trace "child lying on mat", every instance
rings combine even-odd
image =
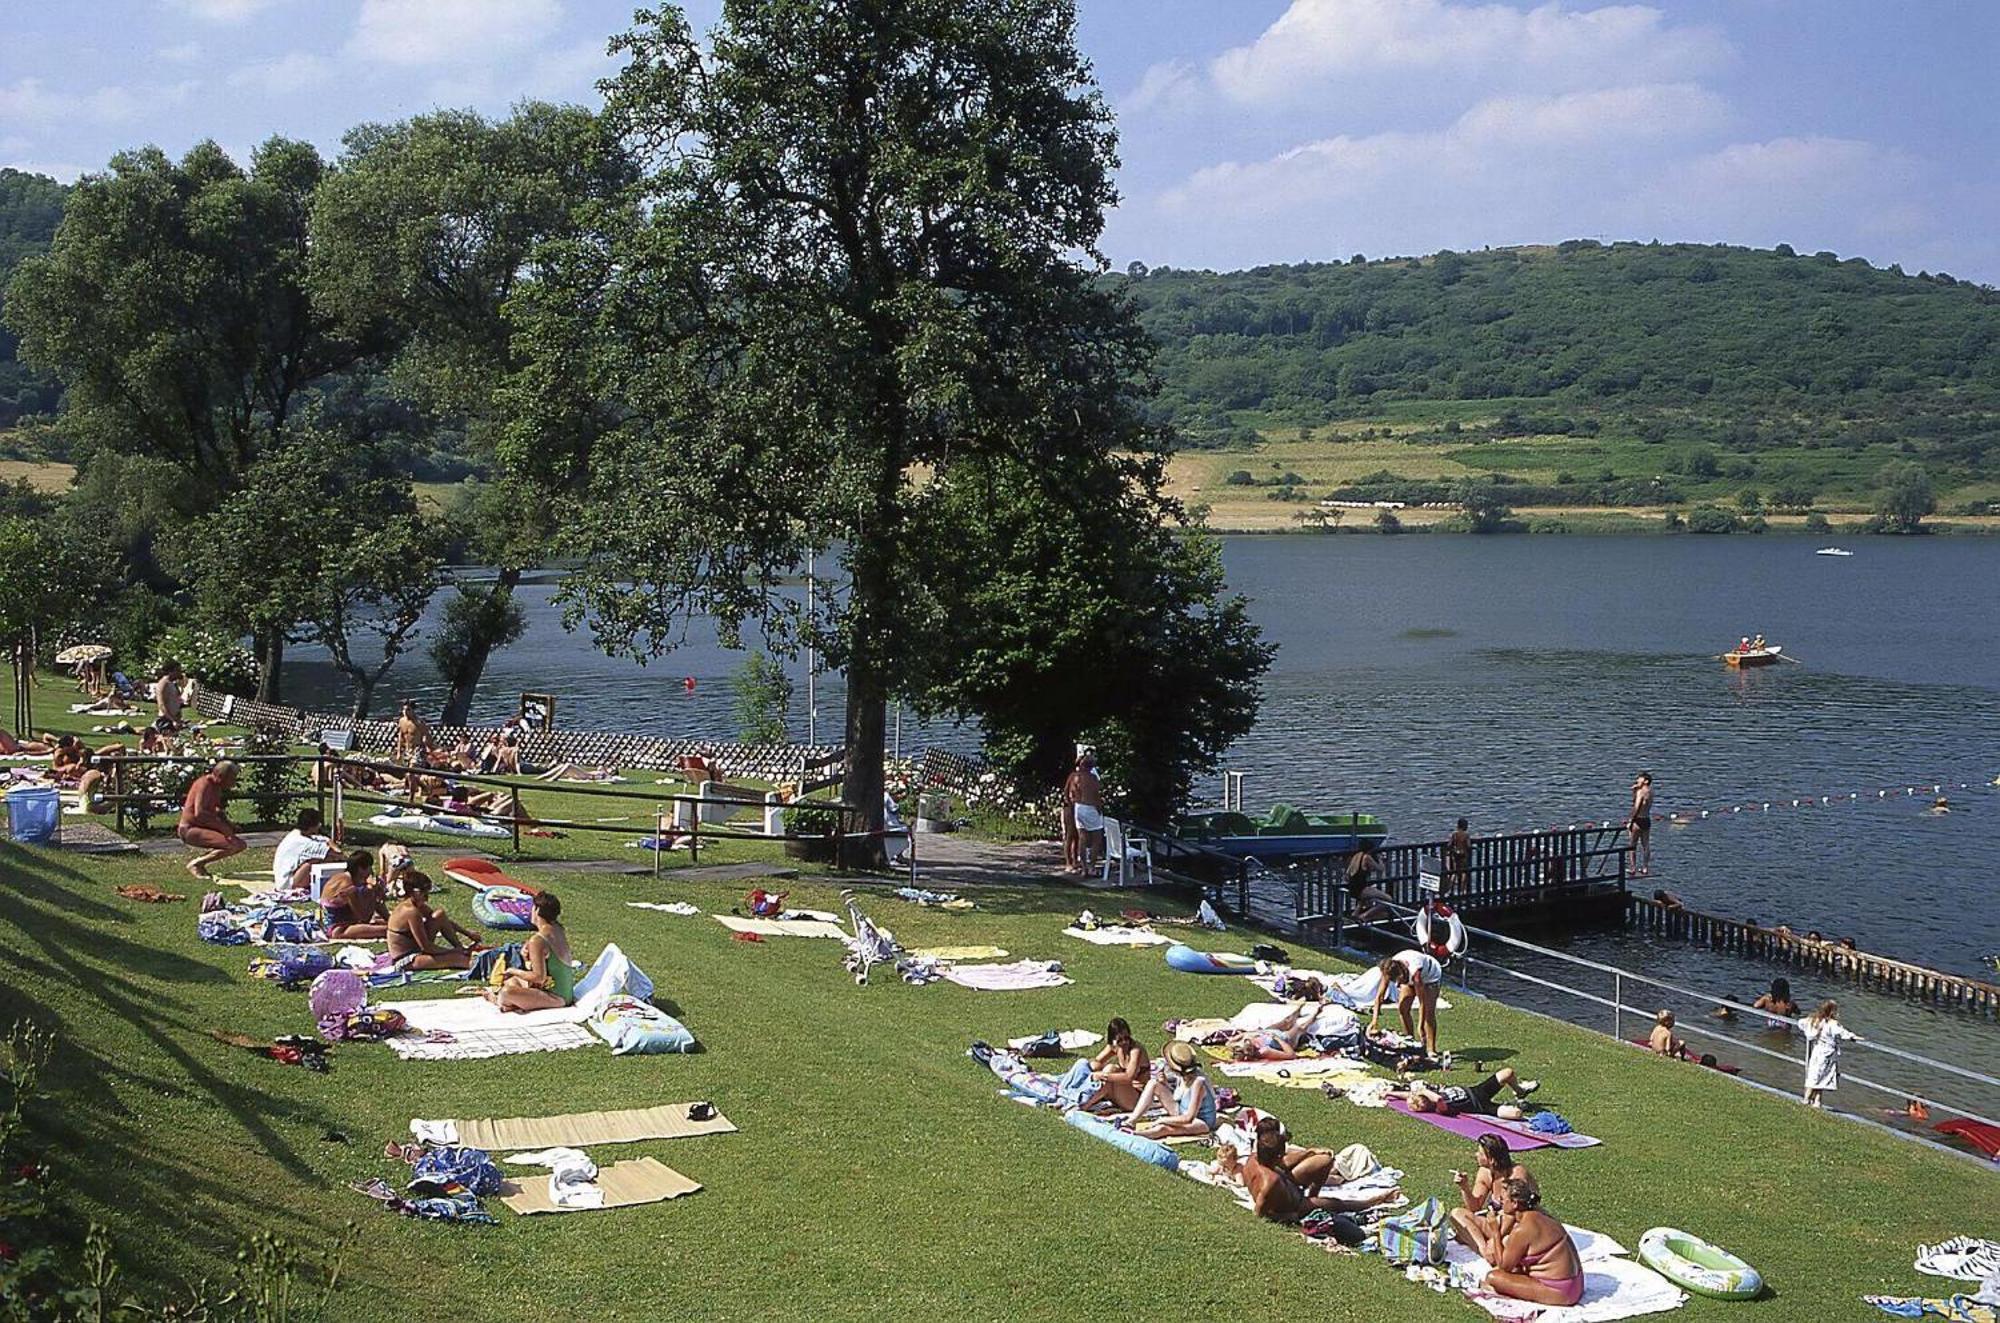
[[[1390,1092],[1388,1097],[1404,1099],[1412,1112],[1433,1112],[1442,1116],[1465,1115],[1491,1115],[1503,1120],[1520,1120],[1523,1114],[1518,1105],[1495,1103],[1501,1088],[1510,1088],[1517,1097],[1525,1098],[1540,1088],[1538,1081],[1520,1081],[1512,1067],[1502,1067],[1472,1087],[1449,1085],[1432,1086],[1420,1080],[1412,1081],[1405,1090]]]
[[[410,868],[400,873],[404,896],[391,913],[386,933],[389,955],[404,969],[415,971],[467,969],[471,964],[471,952],[481,944],[479,936],[458,924],[441,909],[430,906],[432,882],[424,873]]]

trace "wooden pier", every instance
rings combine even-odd
[[[1789,929],[1774,929],[1728,919],[1642,897],[1627,896],[1626,915],[1630,926],[1749,956],[1758,957],[1839,976],[1865,986],[1912,997],[1941,1006],[1991,1014],[2000,1013],[2000,986],[1864,952],[1835,941],[1816,940]]]

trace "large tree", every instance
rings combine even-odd
[[[394,388],[423,408],[462,424],[472,453],[490,456],[500,415],[495,387],[521,364],[505,308],[542,242],[576,233],[577,209],[629,187],[634,175],[627,158],[606,141],[599,118],[586,109],[526,102],[500,122],[465,111],[439,111],[394,124],[361,126],[347,134],[338,170],[318,189],[313,212],[312,281],[317,305],[358,337],[383,336],[399,346],[388,368]],[[470,511],[464,527],[469,555],[499,570],[493,585],[461,586],[432,651],[449,685],[442,721],[463,724],[491,651],[518,636],[522,614],[512,597],[524,571],[546,559],[553,511],[545,492],[531,485],[502,482]]]
[[[356,361],[366,348],[313,309],[307,287],[308,215],[326,168],[312,146],[275,138],[256,150],[246,172],[213,143],[199,144],[177,163],[155,148],[119,153],[104,173],[89,175],[73,189],[50,251],[24,260],[9,288],[5,316],[19,337],[24,361],[59,378],[67,389],[65,425],[88,453],[101,449],[165,460],[190,477],[194,497],[210,509],[238,489],[251,466],[274,445],[316,382]],[[285,634],[274,630],[259,634],[260,697],[276,698]]]

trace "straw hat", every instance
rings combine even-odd
[[[1198,1057],[1193,1046],[1183,1041],[1176,1040],[1167,1044],[1164,1055],[1169,1066],[1180,1073],[1190,1073],[1198,1067]]]

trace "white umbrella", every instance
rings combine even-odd
[[[114,651],[108,646],[99,644],[79,644],[66,649],[56,655],[56,663],[66,665],[99,661],[109,658]]]

